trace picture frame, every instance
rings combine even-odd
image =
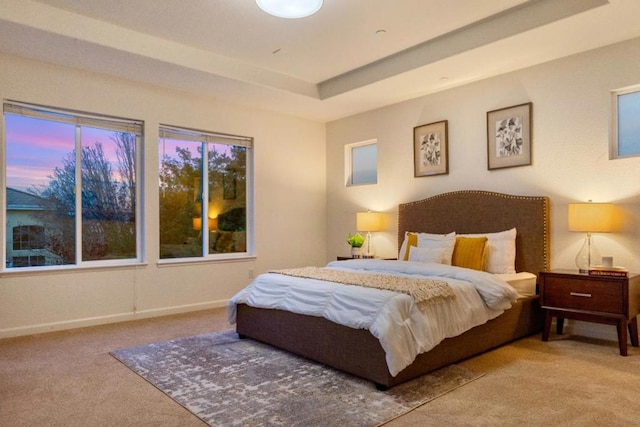
[[[414,127],[413,132],[414,162],[414,177],[421,177],[448,174],[449,170],[448,153],[448,121],[444,120]]]
[[[532,102],[526,103],[490,111],[487,112],[487,145],[488,169],[493,170],[521,166],[532,165]]]

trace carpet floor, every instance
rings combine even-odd
[[[115,351],[112,355],[184,407],[212,426],[265,426],[269,425],[288,426],[377,426],[404,414],[442,395],[482,376],[466,368],[453,365],[384,392],[378,391],[373,383],[249,339],[240,340],[234,331],[212,333]]]
[[[205,423],[110,355],[111,351],[229,329],[226,310],[222,308],[156,318],[13,338],[0,339],[0,426],[23,427],[41,426],[52,427],[139,427],[143,426],[202,427]],[[552,334],[548,342],[543,342],[537,334],[464,361],[457,365],[486,375],[389,422],[385,427],[464,426],[630,426],[639,424],[638,387],[640,383],[640,348],[629,347],[629,357],[619,356],[615,326],[587,324],[591,331],[598,327],[603,339],[588,338],[579,322],[567,321],[563,337]]]

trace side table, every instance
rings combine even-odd
[[[567,270],[540,271],[540,303],[545,312],[545,322],[542,337],[542,341],[548,341],[552,318],[557,317],[557,333],[562,334],[564,318],[584,321],[616,325],[617,331],[620,355],[627,356],[627,328],[633,346],[639,347],[637,317],[639,313],[640,287],[640,274],[630,274],[626,277],[595,276],[580,274],[576,271]]]

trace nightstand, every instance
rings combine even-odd
[[[620,352],[622,356],[627,356],[627,327],[631,338],[632,346],[639,347],[638,336],[637,316],[639,312],[640,286],[640,274],[630,274],[626,277],[591,276],[578,273],[572,270],[553,270],[540,273],[540,303],[545,312],[545,321],[542,340],[548,341],[551,326],[552,318],[557,316],[557,333],[562,334],[564,318],[584,321],[616,325]]]
[[[376,259],[393,260],[397,260],[397,258],[380,258],[376,257],[372,258],[363,258],[365,257],[356,258],[349,256],[337,256],[336,259],[338,261],[348,260],[357,259]]]

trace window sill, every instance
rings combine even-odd
[[[7,269],[0,272],[0,277],[31,275],[37,275],[44,274],[49,275],[59,273],[73,273],[103,270],[146,268],[148,264],[145,262],[134,262],[136,263],[120,264],[98,265],[83,265],[79,266],[75,265],[51,266],[33,267],[26,267]]]
[[[202,264],[218,263],[241,262],[255,261],[257,257],[253,255],[242,254],[242,255],[219,257],[202,257],[190,259],[191,258],[180,258],[162,259],[157,262],[157,266],[160,268],[183,265]]]

